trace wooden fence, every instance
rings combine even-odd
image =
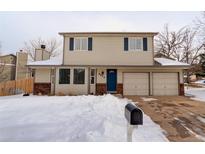
[[[33,91],[33,78],[28,78],[26,79],[16,80],[4,82],[0,83],[0,96],[5,96],[18,94],[23,93],[32,93]]]

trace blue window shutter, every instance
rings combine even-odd
[[[124,38],[124,51],[128,51],[128,38]]]
[[[74,48],[74,38],[70,38],[69,43],[69,49],[71,52]]]
[[[147,51],[147,38],[143,38],[143,51]]]
[[[90,36],[88,39],[88,50],[91,51],[92,51],[92,38]]]

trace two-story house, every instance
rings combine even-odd
[[[94,94],[117,93],[125,95],[141,95],[145,96],[152,95],[184,95],[183,74],[183,70],[188,68],[190,66],[187,64],[164,58],[154,58],[154,37],[158,33],[150,32],[66,32],[64,33],[59,33],[63,38],[63,51],[60,56],[46,60],[41,59],[37,61],[27,64],[30,68],[35,69],[34,94],[42,93],[43,94],[57,94],[62,93],[67,95],[90,94]]]

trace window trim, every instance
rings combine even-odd
[[[88,48],[88,37],[74,37],[74,46],[73,50],[76,51],[89,51]],[[87,47],[85,50],[81,49],[81,47],[82,39],[86,39]],[[76,43],[75,45],[76,39],[80,39],[80,49],[78,49],[80,50],[76,49]]]
[[[90,72],[90,83],[91,85],[95,85],[96,83],[96,69],[92,68]],[[93,74],[91,73],[93,69],[94,71],[94,75],[91,75]],[[92,76],[94,79],[94,83],[92,83]]]
[[[85,83],[86,73],[86,69],[84,68],[73,68],[73,84],[76,85],[83,85],[87,83]],[[75,71],[76,69],[80,69],[84,70],[84,83],[75,83]]]
[[[132,52],[139,51],[143,51],[143,38],[141,37],[128,37],[128,51],[134,51]],[[130,44],[131,39],[137,39],[141,40],[141,46],[140,44],[141,48],[139,49],[130,49],[131,42]]]

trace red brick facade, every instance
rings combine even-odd
[[[179,87],[179,94],[180,96],[184,96],[184,84],[183,83],[181,84],[180,82]]]
[[[47,95],[51,93],[51,83],[34,83],[34,93],[33,91],[34,95],[38,95],[39,93],[43,95]]]
[[[107,88],[106,84],[101,83],[97,83],[96,86],[96,94],[98,95],[102,95],[106,93],[107,93]]]
[[[122,84],[117,84],[117,92],[118,94],[122,94],[123,96],[123,84],[121,83]]]
[[[96,94],[98,95],[102,95],[107,93],[107,88],[106,84],[101,83],[97,83],[96,86]],[[118,94],[122,94],[123,96],[123,84],[117,84],[117,92]]]

